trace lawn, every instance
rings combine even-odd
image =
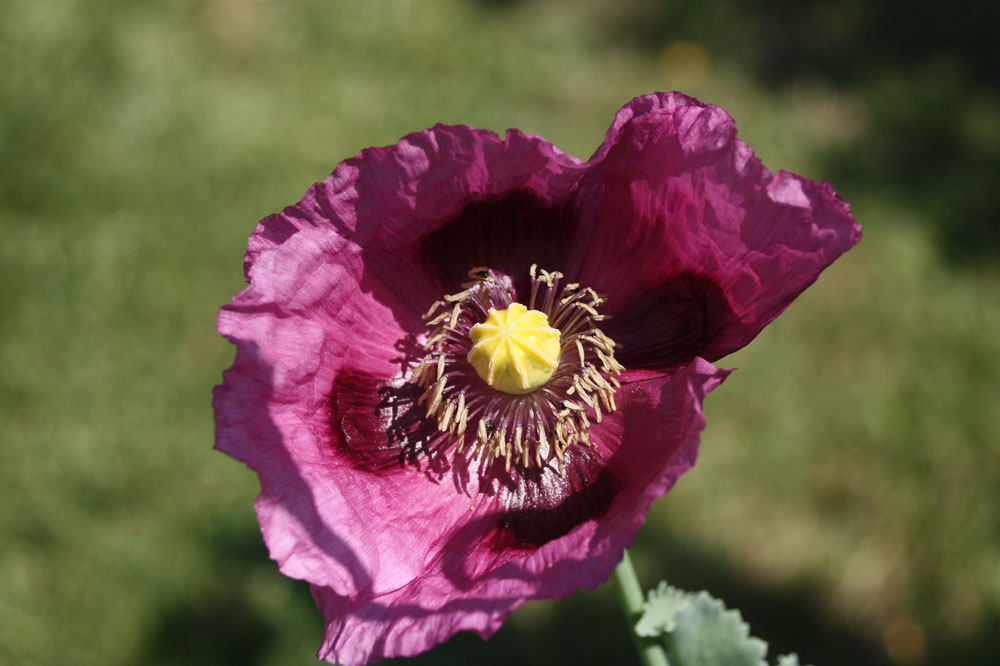
[[[361,149],[440,122],[541,134],[571,154],[586,158],[599,145],[615,111],[636,94],[678,88],[726,108],[765,164],[835,183],[865,229],[865,237],[749,347],[719,363],[739,369],[708,401],[700,462],[654,510],[633,552],[647,586],[662,578],[689,589],[706,588],[742,609],[757,633],[814,664],[993,664],[1000,651],[1000,408],[1000,263],[993,247],[997,208],[987,169],[1000,163],[1000,101],[956,51],[919,69],[798,70],[774,75],[746,56],[760,41],[705,37],[716,16],[706,9],[671,23],[656,3],[633,1],[613,11],[600,2],[348,2],[247,0],[107,2],[8,0],[0,9],[0,478],[0,663],[33,665],[312,664],[322,625],[304,584],[284,579],[266,557],[251,504],[259,488],[254,473],[213,450],[211,391],[234,352],[214,331],[215,312],[242,287],[242,256],[256,220],[298,200],[307,187]],[[415,661],[422,663],[617,663],[633,657],[612,590],[523,606],[489,644],[465,635]],[[905,144],[917,112],[929,97],[923,82],[952,86],[966,103]],[[905,152],[929,134],[935,158]]]

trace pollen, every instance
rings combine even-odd
[[[558,366],[560,358],[560,331],[550,326],[546,314],[515,302],[503,310],[489,309],[486,320],[471,327],[469,334],[473,344],[466,357],[481,379],[497,390],[516,395],[529,393],[544,385],[552,376]]]

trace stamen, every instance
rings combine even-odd
[[[430,318],[440,305],[440,301],[435,301],[430,307],[426,313],[421,317],[426,320],[426,319]]]
[[[427,408],[428,415],[432,415],[436,413],[441,403],[444,388],[446,381],[445,377],[440,377],[435,385],[433,396],[431,401]]]
[[[443,415],[438,424],[438,429],[443,432],[450,430],[451,420],[453,413],[456,408],[456,404],[452,402],[448,402]]]
[[[458,426],[456,434],[461,438],[464,434],[466,427],[468,413],[465,406],[465,393],[463,392],[459,394],[457,412]]]
[[[409,380],[424,389],[417,401],[436,424],[440,437],[449,439],[458,455],[468,450],[471,460],[487,466],[503,461],[505,471],[513,465],[564,472],[566,452],[570,446],[596,446],[590,435],[591,417],[601,424],[605,415],[617,410],[613,394],[620,384],[614,376],[624,369],[614,356],[617,345],[596,326],[604,317],[597,309],[608,300],[593,289],[571,281],[560,287],[564,274],[531,266],[529,270],[530,284],[527,307],[518,303],[511,278],[482,266],[472,268],[460,291],[434,302],[423,317],[429,328],[422,357],[412,364]],[[502,374],[517,386],[515,391],[498,390],[497,380]]]
[[[536,466],[541,467],[541,457],[544,448],[546,455],[551,454],[551,449],[548,441],[548,437],[545,428],[541,422],[537,423],[538,445],[535,450],[535,458]]]
[[[436,326],[443,322],[449,316],[447,312],[442,312],[436,316],[431,320],[428,323],[429,326]]]
[[[531,292],[529,303],[529,309],[535,309],[535,304],[540,282],[536,278],[536,270],[537,266],[536,264],[532,264],[529,271],[532,283]]]

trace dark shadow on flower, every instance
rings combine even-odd
[[[450,539],[445,549],[444,572],[458,589],[471,589],[484,572],[566,534],[576,527],[605,513],[624,486],[613,470],[618,468],[618,457],[630,454],[622,446],[606,461],[595,450],[576,446],[567,451],[565,473],[560,476],[553,465],[542,469],[507,469],[503,461],[477,462],[471,452],[456,453],[453,446],[424,415],[424,407],[417,402],[422,389],[406,382],[398,386],[382,386],[376,377],[356,369],[343,370],[336,379],[330,397],[331,444],[360,472],[383,476],[409,467],[421,470],[430,481],[438,482],[450,469],[456,492],[467,494],[471,475],[478,475],[479,501],[490,509],[476,512]],[[629,410],[624,426],[627,438],[634,421],[648,416],[638,409]],[[499,576],[525,577],[517,567],[509,567],[500,572]],[[484,548],[496,554],[493,560],[485,563],[478,556]],[[571,560],[554,566],[566,568],[568,577],[575,564]]]
[[[425,406],[418,401],[424,389],[409,383],[405,383],[400,386],[384,386],[379,389],[380,400],[376,409],[385,417],[386,428],[385,435],[389,451],[397,450],[399,466],[410,466],[422,471],[434,481],[439,481],[451,468],[449,453],[450,443],[431,421],[425,417]]]
[[[627,369],[656,369],[690,361],[697,356],[705,356],[706,347],[714,342],[727,323],[736,319],[723,289],[710,278],[685,271],[654,287],[646,290],[628,303],[619,304],[611,303],[607,309],[613,315],[603,326],[604,331],[622,347],[616,357]],[[715,360],[719,355],[709,355],[709,360]]]
[[[420,471],[434,482],[440,482],[450,469],[449,443],[438,430],[434,423],[425,418],[425,406],[418,401],[424,389],[408,382],[389,384],[385,380],[357,368],[344,368],[337,375],[329,396],[327,422],[330,445],[347,459],[357,471],[380,476],[400,472],[408,468]]]
[[[532,263],[550,270],[572,270],[570,251],[572,238],[579,232],[582,216],[573,202],[558,206],[549,204],[528,191],[514,189],[506,193],[471,201],[454,216],[440,221],[440,227],[420,238],[404,241],[393,235],[370,240],[361,252],[366,269],[360,283],[360,288],[391,309],[398,324],[407,332],[418,333],[425,330],[424,322],[413,313],[422,312],[443,295],[460,291],[460,284],[467,281],[469,268],[487,266],[514,277],[516,289],[524,290],[528,283],[528,270]],[[434,187],[420,185],[417,197],[434,196],[425,191]],[[394,265],[399,270],[386,270]]]
[[[457,216],[423,239],[421,249],[428,270],[440,276],[444,284],[457,285],[467,279],[467,271],[474,266],[487,266],[514,279],[516,289],[523,290],[528,282],[528,273],[531,263],[550,270],[569,270],[571,242],[581,223],[581,216],[574,202],[559,207],[548,204],[530,192],[514,190],[505,194],[468,204]]]
[[[488,539],[489,548],[495,551],[510,549],[521,550],[533,550],[568,533],[578,525],[605,514],[624,483],[611,470],[614,461],[602,460],[600,454],[593,449],[574,446],[567,450],[564,472],[560,474],[554,461],[542,468],[521,469],[512,474],[501,474],[502,467],[493,477],[504,485],[501,500],[504,505],[498,516],[495,532]]]
[[[487,461],[476,457],[470,447],[457,453],[455,443],[439,431],[434,423],[425,417],[425,406],[418,401],[424,389],[407,382],[392,385],[377,377],[356,368],[344,368],[336,378],[329,397],[328,429],[331,446],[347,458],[356,471],[382,476],[410,469],[418,471],[437,484],[450,472],[455,492],[468,495],[471,476],[476,474],[480,496],[487,502],[500,497],[519,506],[553,506],[563,500],[562,515],[567,513],[566,506],[593,505],[593,487],[606,488],[608,484],[594,480],[602,468],[593,451],[574,447],[567,455],[567,475],[560,477],[555,471],[555,462],[544,470],[515,468],[508,470],[502,460]],[[554,537],[520,535],[516,540],[543,543]],[[587,516],[596,514],[594,509],[578,509],[570,513]],[[511,515],[510,520],[518,524],[524,522]]]
[[[474,516],[452,535],[443,551],[441,567],[448,579],[457,589],[465,591],[472,589],[484,580],[483,576],[489,572],[491,580],[533,580],[537,575],[526,571],[514,560],[525,556],[525,551],[535,550],[536,546],[524,540],[518,540],[513,528],[515,524],[522,525],[530,521],[534,525],[541,525],[547,514],[543,509],[531,513],[523,512],[512,514],[509,519],[518,523],[505,523],[505,514],[500,512]],[[578,576],[581,561],[586,558],[564,557],[552,563],[548,570],[552,576],[560,576],[569,582]],[[553,531],[570,530],[564,525],[554,525]],[[575,590],[570,588],[567,594]]]
[[[419,342],[415,332],[407,332],[404,337],[397,341],[394,346],[395,350],[401,354],[391,361],[399,365],[399,375],[404,376],[410,371],[417,360],[423,357],[425,351]]]
[[[605,515],[616,500],[623,502],[636,501],[649,479],[620,477],[620,470],[629,467],[628,458],[644,455],[642,439],[635,433],[654,416],[655,406],[639,402],[623,412],[622,444],[605,460],[593,449],[575,446],[567,450],[565,473],[560,475],[552,468],[507,473],[494,469],[495,483],[487,486],[502,485],[504,493],[497,493],[495,511],[477,515],[453,535],[444,550],[449,554],[442,568],[450,580],[458,589],[471,589],[489,569],[493,578],[528,578],[522,570],[508,562],[567,534],[580,525]],[[589,558],[599,544],[618,541],[625,546],[625,539],[615,539],[622,526],[605,519],[599,523],[588,548],[582,549],[581,559],[565,558],[552,564],[552,570],[565,569],[565,581],[577,579],[581,561]],[[493,560],[482,556],[485,551],[494,553]],[[576,590],[568,584],[565,594]]]
[[[299,472],[299,464],[293,460],[283,442],[284,436],[271,419],[266,403],[231,405],[227,401],[246,399],[266,401],[275,393],[272,384],[273,371],[253,343],[244,342],[239,345],[233,368],[224,375],[224,388],[230,388],[231,394],[216,390],[217,430],[227,433],[216,440],[220,443],[244,436],[248,442],[266,443],[266,456],[263,460],[258,457],[243,458],[240,454],[246,449],[240,448],[233,452],[238,458],[243,459],[255,470],[266,466],[266,473],[259,473],[263,498],[273,499],[277,496],[285,513],[300,524],[304,532],[310,534],[313,543],[342,568],[352,579],[356,589],[363,590],[371,587],[371,576],[351,547],[332,531],[319,513],[312,488]],[[237,370],[250,373],[257,385],[245,395],[231,389],[238,382],[248,382],[247,378],[232,379],[239,376]]]

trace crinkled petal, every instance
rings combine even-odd
[[[300,203],[262,221],[250,240],[245,265],[250,286],[220,312],[218,330],[237,345],[237,358],[215,394],[218,448],[247,463],[260,476],[261,492],[255,505],[268,550],[286,575],[309,581],[327,624],[319,656],[349,665],[421,652],[463,629],[490,636],[510,611],[527,599],[563,597],[605,581],[652,505],[696,459],[704,398],[727,374],[708,362],[744,345],[861,234],[846,205],[827,185],[765,169],[741,141],[724,111],[678,94],[639,97],[620,111],[604,143],[587,164],[566,155],[539,137],[442,126],[409,135],[394,146],[364,150],[311,188]],[[420,313],[445,293],[455,292],[471,267],[485,265],[522,281],[533,262],[610,295],[602,328],[623,346],[617,357],[629,368],[615,397],[620,408],[590,430],[595,448],[570,447],[562,475],[551,469],[513,470],[473,462],[470,450],[458,454],[425,413],[418,388],[403,381],[427,333]]]
[[[484,262],[533,249],[539,239],[530,237],[531,231],[545,228],[537,223],[547,209],[558,217],[571,201],[571,193],[586,170],[584,162],[566,154],[542,138],[508,129],[505,141],[492,132],[464,126],[440,126],[408,135],[392,146],[365,149],[354,158],[342,162],[325,181],[314,184],[299,203],[261,221],[250,239],[246,261],[247,271],[262,251],[280,243],[299,230],[313,226],[330,227],[371,253],[385,253],[417,270],[399,271],[408,278],[426,279],[444,271],[452,279],[451,264],[461,265],[459,279],[465,279],[466,269]],[[424,240],[455,222],[450,234],[439,235],[436,242]],[[490,204],[495,202],[507,213],[490,214]],[[437,266],[445,256],[455,259],[442,268]],[[499,268],[499,260],[489,263]]]
[[[861,231],[845,203],[827,183],[819,183],[785,172],[770,173],[736,135],[734,123],[724,110],[676,93],[638,97],[619,112],[604,142],[590,162],[602,171],[605,187],[601,215],[593,235],[580,280],[610,295],[607,311],[614,316],[605,328],[624,347],[620,360],[628,367],[650,367],[680,362],[697,355],[715,360],[747,344],[835,259],[860,239]]]
[[[340,461],[328,438],[331,390],[337,377],[350,370],[388,379],[399,374],[401,352],[396,346],[408,334],[397,325],[391,309],[406,307],[376,282],[361,290],[365,275],[360,248],[329,229],[307,229],[261,255],[250,271],[250,286],[219,312],[218,330],[237,346],[236,360],[215,392],[216,447],[247,464],[260,475],[262,491],[255,505],[269,552],[287,575],[353,592],[373,586],[369,563],[362,561],[357,552],[367,547],[361,535],[339,535],[326,527],[334,521],[333,507],[345,508],[338,483],[358,484],[357,480],[343,480],[333,471],[352,470]],[[352,513],[363,505],[345,506]]]
[[[524,483],[489,495],[484,488],[458,502],[465,516],[454,515],[450,489],[438,488],[436,495],[402,496],[390,506],[377,488],[385,480],[366,478],[365,488],[354,486],[351,491],[376,499],[367,503],[364,516],[342,513],[341,521],[329,526],[336,531],[371,530],[370,522],[384,512],[401,516],[396,523],[403,527],[412,519],[407,504],[427,502],[433,517],[422,527],[441,537],[431,543],[417,533],[396,534],[395,545],[386,544],[387,551],[402,550],[423,562],[423,572],[407,584],[380,594],[346,595],[329,586],[314,585],[313,594],[327,622],[319,657],[348,666],[370,663],[386,657],[415,655],[466,629],[487,637],[497,630],[509,612],[528,599],[567,597],[582,587],[593,589],[605,581],[642,524],[649,507],[695,462],[700,431],[703,427],[702,402],[706,394],[721,383],[728,373],[698,359],[658,378],[624,385],[619,392],[620,409],[592,431],[601,445],[587,486],[558,477],[547,479],[545,488],[529,489]],[[594,513],[574,514],[578,523],[561,525],[567,504],[588,493],[601,498]]]

